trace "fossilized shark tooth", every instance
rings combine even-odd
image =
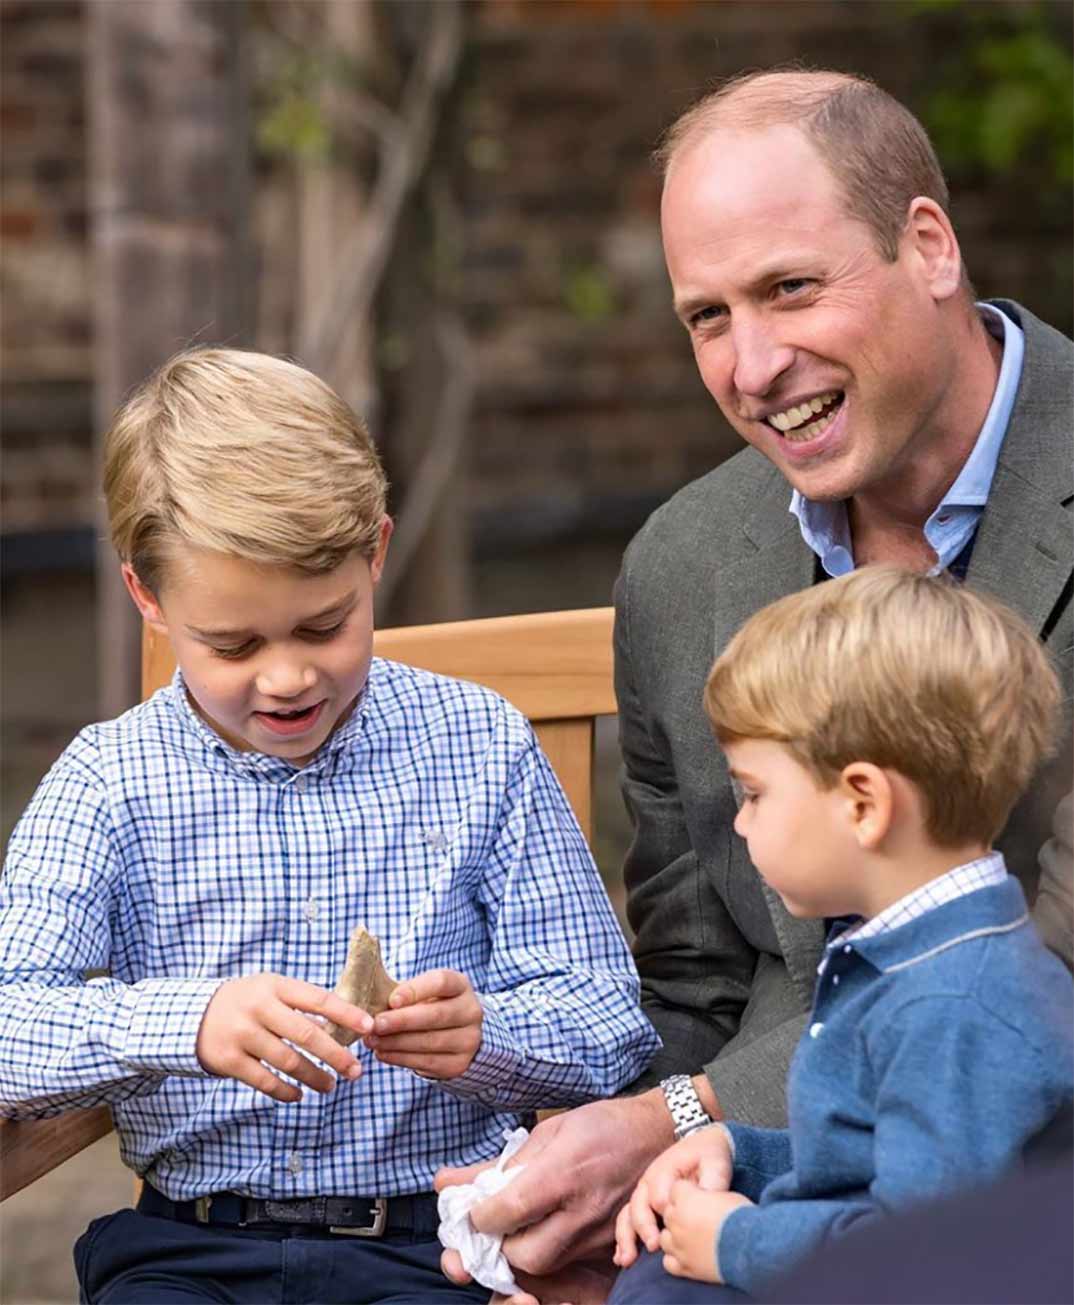
[[[387,974],[383,966],[378,938],[367,931],[363,925],[357,925],[351,933],[345,967],[334,989],[334,994],[374,1015],[388,1009],[388,997],[397,982]],[[343,1046],[347,1046],[357,1040],[360,1035],[353,1030],[329,1021],[324,1025],[333,1038]]]

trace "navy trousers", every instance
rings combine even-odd
[[[333,1235],[325,1231],[263,1230],[191,1225],[126,1209],[92,1222],[73,1250],[83,1303],[91,1305],[158,1305],[162,1302],[233,1302],[254,1305],[437,1305],[486,1305],[490,1292],[476,1284],[459,1288],[441,1275],[439,1264],[441,1245],[426,1234],[394,1233],[375,1239]]]
[[[692,1279],[676,1277],[663,1270],[663,1253],[651,1253],[639,1246],[639,1257],[634,1264],[619,1273],[606,1305],[748,1305],[754,1298],[726,1285],[701,1282]]]

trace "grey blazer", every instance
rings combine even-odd
[[[725,764],[710,734],[700,697],[711,661],[748,616],[770,601],[814,583],[816,562],[788,508],[791,490],[779,471],[756,450],[746,448],[707,476],[685,487],[651,517],[627,549],[616,589],[615,649],[624,795],[636,829],[624,873],[645,1009],[665,1043],[642,1085],[674,1072],[706,1072],[728,1116],[761,1125],[784,1125],[787,1066],[809,1006],[823,941],[823,921],[794,919],[755,872],[733,827],[735,805]],[[1053,651],[1063,677],[1067,715],[1063,738],[1069,740],[1072,674],[1072,408],[1074,345],[1014,302],[997,301],[1025,330],[1026,353],[1020,385],[966,579],[1022,613]],[[1072,785],[1069,743],[1016,808],[998,845],[1033,899],[1038,874],[1037,855],[1051,832],[1057,804]]]

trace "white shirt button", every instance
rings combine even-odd
[[[832,976],[832,980],[833,986],[837,986],[840,982],[840,978],[838,974]]]
[[[853,948],[848,944],[843,947],[844,954],[850,954]]]
[[[293,1175],[298,1175],[302,1170],[302,1162],[301,1158],[297,1152],[291,1152],[288,1159],[287,1166],[288,1171]]]
[[[822,1022],[816,1022],[810,1026],[809,1033],[810,1037],[815,1039],[819,1036],[824,1026]]]
[[[305,792],[309,786],[309,782],[306,776],[299,775],[293,782],[293,787],[296,792],[301,793]]]
[[[315,922],[319,916],[320,911],[319,904],[312,896],[305,903],[303,907],[303,915],[306,921],[311,924]]]

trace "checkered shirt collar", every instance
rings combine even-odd
[[[948,902],[978,890],[1001,883],[1008,877],[1002,853],[994,851],[985,856],[960,865],[912,891],[867,921],[854,925],[828,942],[819,970],[823,968],[828,953],[837,946],[852,941],[857,942],[889,932]]]

